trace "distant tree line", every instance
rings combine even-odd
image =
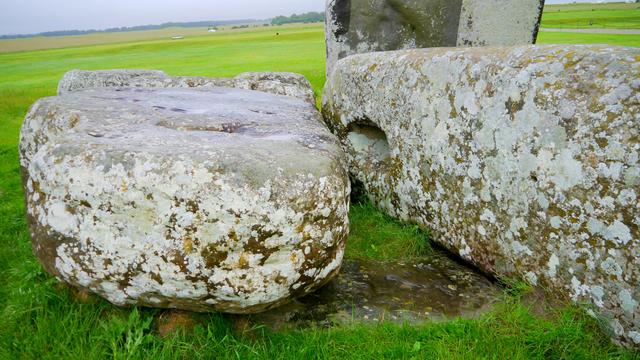
[[[298,14],[294,14],[290,16],[278,16],[272,19],[271,24],[274,25],[280,25],[292,23],[305,23],[324,22],[325,16],[325,12],[307,12],[309,13]]]
[[[156,30],[171,27],[177,27],[190,28],[203,27],[214,28],[218,26],[233,25],[237,25],[236,28],[248,23],[259,23],[261,20],[249,19],[241,20],[213,21],[183,22],[169,22],[161,24],[124,27],[117,27],[101,30],[92,29],[88,30],[65,30],[44,32],[35,34],[22,34],[0,35],[0,39],[8,39],[27,38],[43,36],[46,37],[65,36],[82,35],[94,33],[108,33],[137,31]],[[280,16],[276,17],[271,20],[271,25],[280,25],[292,23],[304,23],[323,22],[325,17],[325,12],[309,12],[302,14],[294,14],[290,16]]]
[[[137,31],[154,30],[172,27],[194,28],[199,27],[212,27],[237,24],[258,22],[258,20],[250,19],[246,19],[244,20],[212,21],[186,22],[169,22],[161,24],[126,27],[118,27],[101,30],[97,30],[93,29],[89,30],[71,30],[53,31],[34,34],[12,35],[4,35],[0,36],[0,39],[7,39],[26,38],[42,36],[48,37],[59,36],[82,35],[93,33],[107,33],[122,32]]]

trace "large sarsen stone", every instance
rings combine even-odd
[[[34,251],[46,270],[63,281],[93,291],[117,305],[141,305],[203,311],[242,313],[262,311],[314,290],[332,278],[340,268],[348,229],[349,184],[339,143],[325,127],[315,106],[300,99],[248,90],[214,87],[207,89],[123,88],[82,90],[37,101],[28,114],[21,131],[20,150],[27,209]]]
[[[327,0],[326,7],[327,74],[330,75],[337,60],[353,54],[360,53],[416,48],[530,44],[535,42],[545,0]]]
[[[590,302],[618,339],[628,344],[640,344],[640,172],[640,49],[599,46],[562,46],[496,48],[428,49],[354,55],[340,61],[325,89],[323,104],[325,120],[342,141],[353,177],[364,184],[371,199],[382,209],[400,219],[416,222],[435,231],[435,240],[485,270],[501,276],[519,276],[533,284],[544,286],[577,302]]]

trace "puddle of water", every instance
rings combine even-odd
[[[435,252],[434,255],[413,263],[402,264],[384,263],[374,261],[352,260],[346,261],[339,276],[317,292],[279,308],[264,313],[247,316],[253,325],[262,325],[275,330],[313,326],[324,326],[346,324],[356,322],[387,322],[419,324],[428,321],[459,317],[473,318],[490,310],[493,305],[501,299],[503,293],[501,289],[482,275],[450,259],[441,253]]]

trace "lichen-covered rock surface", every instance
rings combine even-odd
[[[325,88],[323,107],[326,122],[342,141],[353,178],[363,183],[371,199],[389,214],[403,220],[415,222],[434,231],[436,241],[485,270],[500,276],[518,276],[535,285],[544,286],[579,303],[589,303],[619,341],[640,346],[640,198],[640,49],[599,46],[524,46],[507,48],[427,49],[356,55],[341,60]]]
[[[545,0],[327,0],[326,7],[327,74],[331,74],[336,61],[352,54],[382,51],[418,48],[468,46],[509,45],[530,44],[535,42]]]
[[[93,291],[117,305],[136,305],[203,311],[250,313],[265,310],[312,291],[332,278],[341,266],[348,229],[349,183],[339,142],[326,128],[315,106],[300,99],[248,90],[214,87],[207,89],[124,88],[80,90],[38,101],[29,112],[21,130],[20,151],[27,210],[34,251],[48,272],[67,283]]]
[[[311,85],[305,77],[299,74],[291,73],[265,72],[253,72],[243,73],[233,78],[188,77],[184,76],[172,77],[161,71],[155,70],[104,70],[94,71],[72,70],[65,74],[58,87],[58,95],[88,88],[121,87],[147,87],[170,88],[198,88],[227,87],[254,90],[280,95],[284,95],[299,98],[311,103],[315,104],[315,96]]]

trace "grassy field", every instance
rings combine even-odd
[[[182,36],[189,38],[217,39],[218,36],[233,36],[239,33],[271,31],[260,26],[244,29],[233,29],[228,26],[219,28],[222,33],[208,34],[206,28],[168,28],[157,30],[114,33],[97,33],[79,36],[39,37],[20,39],[0,40],[0,53],[41,50],[109,44],[151,41],[166,41],[174,36]],[[640,4],[611,3],[607,4],[580,4],[546,5],[541,27],[546,28],[573,29],[603,28],[614,29],[640,29]],[[595,37],[584,41],[587,43],[599,42],[640,46],[639,35],[629,35],[623,40],[612,37]],[[304,28],[309,25],[295,24],[278,27],[277,31]],[[559,40],[565,43],[572,43],[579,42],[580,38],[574,38],[566,35],[566,40],[562,38],[550,40],[555,42]]]
[[[208,28],[194,28],[173,27],[154,30],[123,32],[97,33],[75,36],[46,37],[42,36],[30,38],[0,40],[0,53],[7,52],[27,51],[95,45],[144,41],[153,40],[166,40],[176,36],[188,37],[209,36],[219,35],[218,33],[212,34],[207,32]],[[218,27],[219,31],[225,33],[236,33],[240,32],[244,33],[254,31],[265,31],[262,26],[251,25],[250,29],[235,29],[231,26],[224,26]],[[306,26],[299,24],[292,24],[279,28],[297,28]]]
[[[173,75],[230,76],[246,71],[290,71],[304,74],[310,80],[318,95],[324,83],[324,48],[322,26],[311,25],[244,31],[236,31],[188,38],[178,41],[164,39],[60,49],[0,54],[0,123],[2,127],[0,134],[0,144],[16,144],[18,130],[27,107],[38,98],[55,94],[56,84],[64,73],[71,69],[142,68],[163,70]]]
[[[177,358],[290,359],[324,358],[457,359],[483,358],[494,359],[635,359],[638,354],[615,347],[597,327],[596,322],[574,307],[553,310],[541,317],[526,304],[527,290],[518,286],[506,289],[503,302],[490,314],[475,320],[456,319],[414,327],[385,324],[374,326],[356,325],[342,328],[314,329],[274,333],[262,329],[244,330],[233,317],[217,314],[194,316],[194,326],[176,326],[177,330],[163,336],[156,323],[168,313],[150,309],[121,310],[101,300],[84,297],[61,286],[43,271],[31,253],[20,185],[17,149],[19,127],[29,106],[38,98],[55,94],[56,85],[63,73],[71,69],[138,68],[159,69],[175,75],[232,76],[244,71],[292,71],[307,75],[318,95],[325,81],[323,31],[320,25],[303,26],[237,31],[186,38],[178,42],[163,39],[0,54],[0,269],[0,359],[173,359]],[[366,204],[352,206],[352,229],[347,252],[348,257],[398,261],[409,259],[429,250],[426,234],[411,226],[398,224]],[[564,38],[553,38],[547,32],[540,42],[570,42]],[[637,39],[622,39],[620,43],[638,45]],[[601,42],[605,38],[591,38],[584,41]]]
[[[576,4],[554,5],[546,5],[541,26],[544,28],[560,28],[564,29],[579,28],[598,28],[621,29],[640,29],[640,4],[612,3],[608,4]]]
[[[640,35],[624,34],[603,34],[581,33],[548,32],[547,32],[545,31],[538,34],[538,44],[604,44],[624,46],[640,47]]]

